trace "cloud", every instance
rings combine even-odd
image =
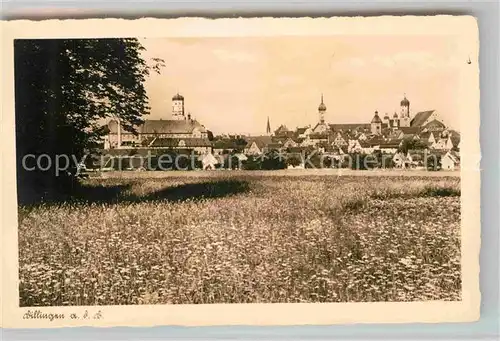
[[[222,49],[217,49],[212,51],[213,54],[219,59],[223,61],[234,61],[238,62],[247,63],[254,62],[256,59],[254,55],[248,53],[235,51],[231,51]]]

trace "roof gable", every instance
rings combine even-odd
[[[447,152],[443,157],[444,158],[449,158],[453,163],[458,164],[460,162],[460,158],[458,153],[453,152],[449,151],[451,152]]]
[[[275,134],[277,135],[289,132],[289,130],[285,125],[281,125],[275,130]]]
[[[444,123],[436,119],[434,119],[425,125],[426,128],[429,129],[444,129],[445,127]]]
[[[304,134],[309,128],[310,127],[298,127],[296,131],[298,135]]]
[[[247,148],[250,148],[254,142],[258,148],[261,149],[272,142],[272,137],[270,136],[248,136],[250,137],[245,137],[245,139],[247,142]]]
[[[410,127],[421,127],[429,117],[433,114],[435,110],[430,110],[428,111],[418,112],[411,121],[410,123]]]
[[[323,123],[317,123],[315,127],[311,130],[315,133],[321,132],[329,130],[329,126],[327,124]]]

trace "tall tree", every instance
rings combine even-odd
[[[147,76],[152,72],[159,72],[164,62],[157,58],[147,61],[142,58],[143,47],[137,39],[62,39],[16,40],[14,52],[15,64],[16,142],[18,185],[18,196],[21,201],[37,200],[41,197],[48,199],[72,189],[74,184],[72,179],[63,173],[55,175],[54,162],[58,154],[81,160],[85,153],[97,144],[103,132],[99,125],[101,120],[108,117],[119,117],[125,130],[134,131],[134,126],[142,122],[142,115],[149,113],[148,99],[144,85]],[[30,153],[38,157],[43,154],[48,156],[52,162],[52,167],[44,171],[38,167],[34,170],[26,170],[36,165],[31,157],[31,164],[23,163],[23,158]],[[43,164],[41,168],[46,168],[47,164]]]

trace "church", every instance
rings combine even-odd
[[[432,110],[424,111],[416,113],[412,118],[410,114],[410,102],[405,95],[400,104],[400,113],[399,115],[395,112],[391,119],[387,112],[381,120],[376,110],[370,125],[371,133],[375,135],[382,135],[391,130],[400,130],[406,133],[417,133],[422,130],[435,131],[441,131],[446,128],[445,124],[440,120],[436,111]]]
[[[107,134],[104,139],[104,149],[129,149],[133,148],[164,149],[191,149],[201,153],[210,151],[212,146],[211,142],[208,138],[209,133],[205,126],[200,123],[185,112],[185,105],[183,96],[178,93],[172,97],[172,111],[170,119],[145,120],[144,123],[136,127],[137,134],[126,131],[122,128],[118,119],[111,119],[107,125]]]
[[[321,101],[318,107],[318,115],[319,119],[317,124],[310,130],[310,134],[317,135],[328,134],[332,132],[350,132],[355,131],[359,133],[363,133],[374,136],[385,136],[396,130],[408,133],[417,133],[422,130],[431,131],[441,131],[446,129],[445,124],[440,119],[436,111],[433,110],[418,112],[412,118],[410,112],[410,102],[405,96],[400,102],[400,110],[399,115],[396,111],[391,118],[387,112],[382,119],[377,110],[369,123],[356,123],[334,124],[328,124],[324,121],[327,108],[324,102],[323,95],[321,95]]]

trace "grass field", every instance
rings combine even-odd
[[[87,179],[89,189],[86,196],[72,202],[19,208],[20,305],[25,306],[211,303],[412,301],[419,300],[459,300],[461,289],[460,262],[460,177],[438,177],[284,176],[247,176],[238,173],[222,172],[208,178],[182,176],[165,178]]]

